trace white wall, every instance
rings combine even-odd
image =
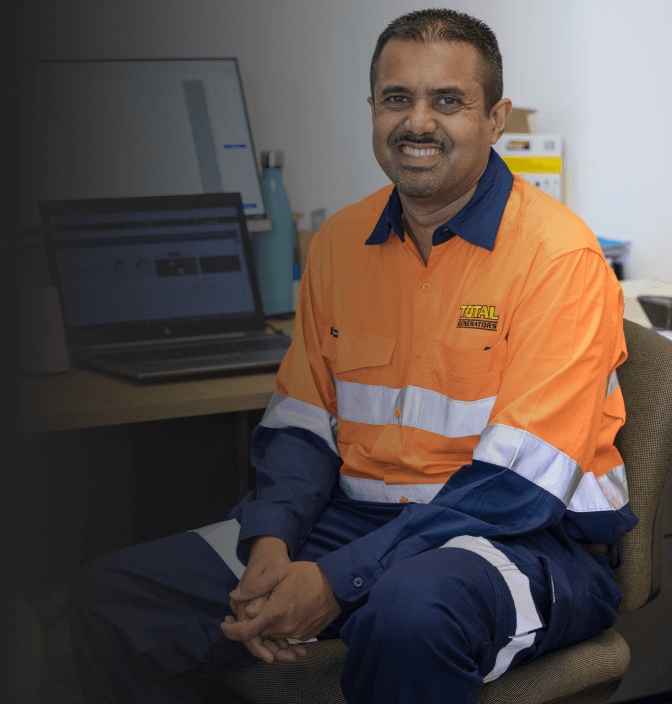
[[[520,23],[520,47],[510,55],[509,74],[512,69],[519,82],[508,84],[510,96],[522,106],[539,108],[536,131],[561,133],[566,139],[566,162],[570,177],[568,204],[600,235],[629,239],[634,243],[628,274],[632,278],[651,276],[672,280],[672,222],[668,214],[672,181],[672,140],[665,124],[672,111],[672,3],[668,0],[570,0],[507,0],[505,4]],[[501,26],[510,29],[511,21]]]
[[[411,0],[105,0],[26,0],[24,56],[31,59],[100,58],[145,58],[238,56],[257,151],[276,148],[286,152],[285,181],[293,209],[305,213],[324,206],[328,215],[387,183],[371,152],[368,76],[368,67],[377,35],[389,21],[404,12],[434,4]],[[672,159],[672,143],[662,125],[664,117],[672,113],[672,41],[672,1],[660,0],[510,0],[454,0],[449,6],[482,18],[497,34],[504,59],[506,95],[518,106],[538,108],[537,132],[558,133],[566,138],[566,164],[569,176],[568,204],[600,235],[631,239],[634,248],[627,274],[633,278],[652,276],[672,280],[672,227],[669,223],[666,179]]]

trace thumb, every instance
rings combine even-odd
[[[280,570],[275,570],[256,577],[249,580],[242,580],[237,587],[229,595],[234,601],[248,601],[267,594],[278,584],[282,581],[284,575],[280,573]]]

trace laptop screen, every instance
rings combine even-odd
[[[215,334],[264,328],[256,278],[241,204],[230,201],[231,193],[189,196],[44,203],[43,212],[47,228],[52,271],[60,290],[65,325],[73,346]]]

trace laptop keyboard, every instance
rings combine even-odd
[[[120,363],[147,362],[155,362],[179,359],[194,359],[228,355],[242,354],[259,351],[264,351],[288,347],[289,337],[279,335],[257,340],[246,340],[166,347],[115,352],[98,353],[94,357],[101,361]]]

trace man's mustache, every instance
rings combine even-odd
[[[394,138],[393,143],[395,147],[402,143],[410,143],[420,145],[434,145],[442,149],[445,148],[443,144],[432,137],[412,134],[406,134]]]

